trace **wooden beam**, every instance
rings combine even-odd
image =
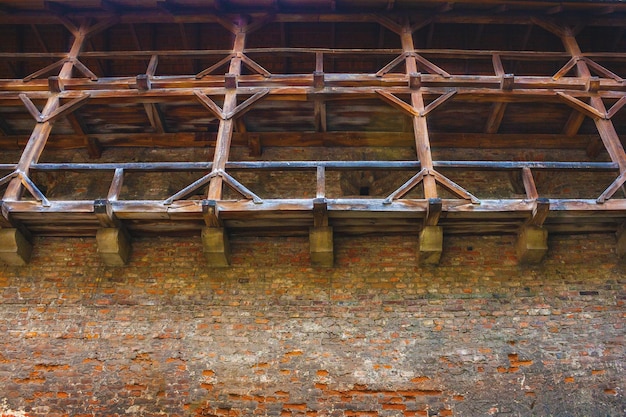
[[[611,158],[611,160],[619,165],[621,174],[622,173],[626,172],[626,154],[613,124],[611,120],[600,118],[593,118],[603,143]],[[607,114],[603,102],[600,97],[591,97],[590,99],[591,105],[601,113]]]
[[[577,110],[573,110],[570,115],[565,125],[562,130],[563,134],[569,137],[573,137],[577,134],[585,119],[585,114],[584,114]]]
[[[144,103],[144,108],[149,121],[152,128],[157,134],[161,134],[166,133],[165,125],[165,121],[157,104],[153,103]]]
[[[215,200],[202,200],[202,213],[205,224],[208,227],[218,228],[223,227],[223,223],[219,216],[219,209]]]
[[[557,96],[562,99],[562,101],[568,105],[581,113],[594,119],[603,119],[607,116],[605,112],[601,112],[593,106],[589,105],[578,99],[562,92],[556,92]]]
[[[499,103],[493,103],[489,116],[484,128],[484,132],[488,134],[494,134],[498,132],[499,128],[504,116],[505,110],[506,112],[507,103],[497,102]]]
[[[362,132],[350,131],[312,132],[250,132],[244,133],[234,132],[232,138],[232,146],[248,146],[248,135],[257,134],[265,147],[323,146],[332,147],[413,147],[415,142],[414,134],[406,132]],[[563,134],[545,134],[499,133],[495,134],[475,133],[430,132],[430,137],[438,148],[487,149],[527,149],[530,139],[534,149],[586,149],[592,141],[599,141],[603,148],[599,134],[579,134],[571,137]],[[195,148],[215,145],[217,134],[208,132],[179,132],[162,134],[146,133],[109,133],[61,134],[52,135],[53,140],[46,145],[50,149],[83,149],[87,146],[85,140],[86,135],[99,142],[101,147],[113,148],[134,147],[172,148],[180,147]],[[0,136],[0,147],[4,149],[22,149],[26,144],[28,138],[18,135]],[[624,135],[621,140],[626,140]]]
[[[436,226],[438,222],[442,212],[442,200],[439,198],[432,198],[428,200],[428,204],[426,212],[426,216],[424,222],[424,226]]]
[[[431,149],[427,122],[427,118],[418,116],[425,110],[423,93],[420,91],[411,92],[411,103],[410,107],[417,111],[417,115],[412,115],[413,127],[417,156],[423,169],[427,169],[429,171],[433,169]],[[434,198],[438,197],[436,183],[434,177],[427,175],[423,179],[424,192],[425,198]],[[408,53],[414,50],[414,46],[412,34],[409,28],[405,26],[401,34],[401,41],[403,50]],[[417,60],[415,56],[410,56],[406,58],[406,74],[418,73]]]
[[[539,196],[533,176],[530,168],[524,167],[522,170],[522,179],[527,198],[529,200],[536,200]]]
[[[314,115],[314,121],[317,132],[327,132],[327,124],[326,103],[321,99],[315,100]]]
[[[32,164],[37,162],[43,151],[52,129],[52,121],[37,123],[23,151],[17,166],[17,171],[28,177],[28,175]],[[20,178],[14,178],[9,184],[4,195],[3,200],[10,201],[16,201],[20,199],[23,189],[23,185]],[[42,112],[42,118],[46,117],[59,107],[59,99],[57,95],[53,95],[47,102]]]

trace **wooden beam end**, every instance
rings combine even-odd
[[[516,247],[517,254],[519,263],[529,265],[538,264],[542,261],[548,250],[547,240],[548,236],[548,232],[545,228],[537,226],[527,226],[522,228],[518,236]]]
[[[0,229],[0,260],[6,264],[12,266],[24,266],[29,262],[32,252],[32,245],[18,229],[14,228],[7,228],[5,229]]]
[[[419,234],[418,247],[418,262],[420,266],[429,266],[436,265],[439,263],[443,249],[443,228],[439,226],[425,226]]]
[[[130,258],[132,247],[130,237],[122,228],[112,228],[108,227],[106,228],[100,228],[97,232],[96,236],[97,246],[97,251],[106,266],[123,266],[127,264]]]
[[[201,238],[202,238],[203,250],[209,266],[216,267],[226,267],[230,266],[231,259],[230,252],[230,246],[228,236],[225,229],[220,227],[203,227]]]
[[[325,267],[332,267],[334,263],[333,229],[329,226],[323,227],[314,227],[310,229],[309,239],[310,241],[310,251],[311,261],[314,266]]]

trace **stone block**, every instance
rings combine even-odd
[[[23,235],[20,231],[14,228],[6,228],[4,229],[0,229],[0,260],[8,265],[17,266],[21,266],[25,265],[29,262],[32,252],[32,245]]]
[[[227,233],[224,228],[212,227],[203,228],[201,236],[203,245],[203,251],[209,265],[219,267],[226,267],[230,265],[230,246]]]
[[[518,236],[516,247],[517,255],[519,263],[524,264],[537,264],[541,262],[547,252],[548,248],[547,242],[548,234],[547,230],[542,227],[534,226],[528,226],[522,228]]]
[[[310,229],[309,239],[310,243],[310,251],[311,261],[314,266],[328,267],[332,267],[334,264],[333,231],[332,227],[326,226],[324,227],[315,227]]]
[[[443,228],[439,226],[425,226],[419,234],[418,246],[418,261],[420,265],[438,265],[443,249]]]
[[[131,250],[131,243],[130,238],[126,232],[122,229],[116,228],[102,228],[97,231],[96,239],[97,243],[97,251],[104,263],[108,266],[123,266],[127,264],[130,258]]]

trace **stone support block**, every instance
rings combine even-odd
[[[226,267],[230,265],[230,246],[227,234],[225,228],[211,227],[205,227],[202,231],[202,236],[203,250],[209,265],[217,267]]]
[[[104,263],[108,266],[123,266],[127,264],[130,258],[131,250],[131,243],[129,235],[122,229],[118,228],[102,228],[97,231],[96,239],[97,241],[97,251]]]
[[[520,264],[537,264],[541,262],[547,252],[548,248],[547,242],[548,234],[547,230],[542,227],[534,226],[527,226],[522,228],[518,236],[516,247],[518,260]]]
[[[0,260],[8,265],[17,266],[24,266],[29,262],[32,251],[32,245],[17,228],[5,228],[0,230]]]
[[[418,247],[418,261],[420,265],[438,265],[443,249],[443,228],[439,226],[425,226],[419,234]]]
[[[328,267],[332,267],[334,264],[333,231],[332,227],[326,226],[322,227],[311,227],[309,236],[310,240],[310,251],[311,261],[314,266]]]

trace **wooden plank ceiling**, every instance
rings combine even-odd
[[[626,157],[622,143],[626,130],[626,2],[617,1],[509,1],[309,0],[144,0],[38,1],[0,1],[0,182],[2,197],[2,228],[43,235],[92,236],[102,227],[119,228],[134,234],[198,234],[204,227],[224,229],[229,234],[303,234],[314,228],[333,227],[335,233],[416,233],[429,227],[442,227],[445,233],[516,233],[529,226],[559,233],[620,231],[626,211],[622,190],[626,174]],[[54,194],[51,179],[61,177],[75,172],[89,178],[89,191]],[[135,174],[166,185],[155,195],[129,192],[129,178]],[[574,193],[547,183],[571,175]],[[159,152],[159,161],[129,157],[131,149],[145,156],[148,150]],[[490,179],[503,182],[506,188],[490,192],[482,184]],[[312,184],[309,192],[302,191],[302,181]],[[271,181],[282,191],[272,196]],[[393,180],[380,180],[391,173],[399,173]]]

